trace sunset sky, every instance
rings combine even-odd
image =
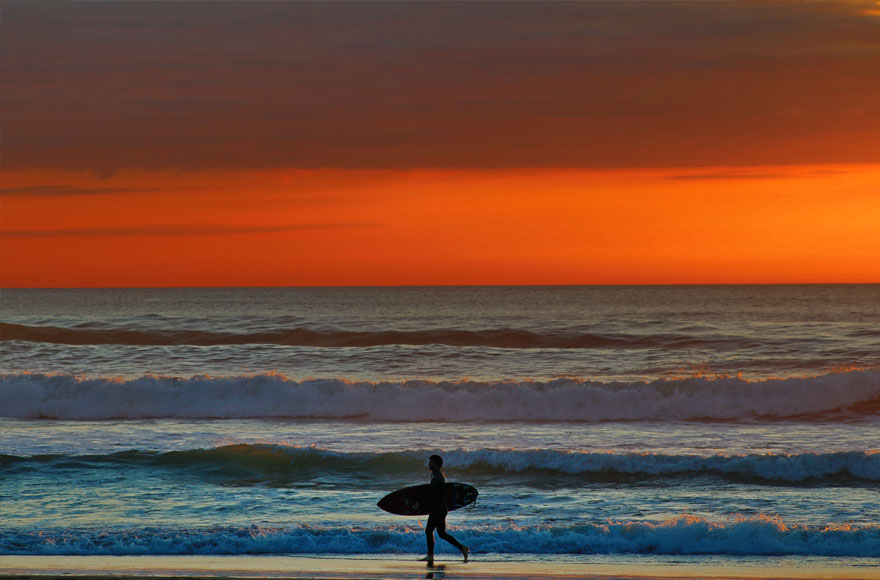
[[[1,2],[0,7],[0,96],[2,195],[0,210],[0,285],[5,287],[518,284],[880,282],[880,2],[608,2]]]

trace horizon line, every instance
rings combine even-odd
[[[0,286],[0,291],[7,290],[120,290],[205,289],[347,289],[368,288],[372,289],[419,288],[553,288],[582,287],[661,287],[752,286],[863,286],[880,285],[880,282],[710,282],[702,283],[604,283],[512,284],[364,284],[330,285],[202,285],[160,286]]]

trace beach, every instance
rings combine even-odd
[[[522,562],[481,562],[439,561],[431,568],[417,561],[394,559],[275,557],[9,557],[0,557],[0,578],[23,580],[34,577],[44,580],[74,576],[83,579],[146,577],[155,579],[202,578],[220,578],[359,579],[386,578],[390,579],[435,578],[486,580],[541,578],[549,580],[584,579],[710,578],[715,579],[805,579],[875,580],[880,577],[880,566],[866,562],[861,565],[843,566],[830,562],[801,565],[793,562],[720,566],[710,566],[671,560],[650,563],[626,562],[561,563],[555,562],[530,563]]]

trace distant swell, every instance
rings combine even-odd
[[[455,531],[457,538],[474,547],[474,554],[562,554],[775,555],[880,557],[880,526],[848,526],[832,527],[787,525],[778,519],[758,516],[735,519],[727,523],[716,523],[695,517],[683,517],[663,523],[622,522],[584,523],[580,525],[523,527],[500,525],[496,527],[464,527]],[[424,550],[424,534],[418,526],[389,526],[366,528],[303,526],[286,528],[266,528],[254,525],[240,528],[150,528],[127,530],[50,529],[27,532],[0,529],[0,555],[151,555],[322,554],[418,554]]]
[[[104,328],[70,328],[0,323],[0,341],[23,341],[75,345],[110,345],[162,346],[175,345],[206,346],[260,344],[333,348],[399,345],[442,345],[462,347],[471,346],[526,349],[545,348],[578,349],[603,348],[656,348],[673,349],[736,345],[743,348],[760,346],[757,342],[728,337],[707,338],[681,335],[659,335],[599,334],[564,332],[535,332],[519,329],[493,329],[479,330],[445,329],[403,331],[397,330],[357,331],[298,328],[249,333],[215,332],[196,330],[147,330]]]
[[[880,419],[880,371],[853,371],[816,377],[749,381],[737,378],[707,378],[607,383],[562,378],[554,381],[449,382],[417,381],[395,382],[351,382],[338,379],[291,380],[281,375],[185,378],[149,376],[131,380],[40,374],[0,374],[0,417],[88,420],[92,419],[193,418],[352,418],[377,421],[420,421],[430,408],[432,419],[440,421],[534,421],[759,420],[845,421]]]
[[[642,453],[572,452],[549,450],[482,449],[468,450],[444,450],[445,464],[461,478],[492,477],[514,474],[542,483],[549,476],[577,476],[580,481],[591,480],[613,481],[639,477],[720,476],[776,484],[798,484],[829,481],[880,481],[880,451],[859,451],[824,453],[726,455],[701,456]],[[344,453],[313,448],[265,444],[237,444],[208,449],[159,452],[134,450],[104,455],[50,455],[27,457],[0,455],[0,473],[9,473],[22,469],[48,469],[57,465],[69,471],[74,466],[84,469],[106,469],[125,465],[150,468],[159,467],[176,470],[195,471],[205,475],[257,481],[292,481],[339,474],[359,473],[359,477],[373,479],[379,482],[417,470],[413,477],[422,474],[424,454],[421,450],[378,453]]]

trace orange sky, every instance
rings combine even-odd
[[[4,286],[130,286],[512,284],[880,282],[880,166],[769,167],[757,172],[747,169],[586,170],[582,169],[468,170],[289,170],[188,173],[129,171],[102,180],[88,174],[67,172],[41,173],[43,182],[68,184],[68,190],[27,190],[34,177],[30,172],[7,172],[5,180],[11,195],[4,196],[0,245]]]
[[[876,2],[547,2],[496,3],[262,2],[7,3],[3,4],[2,179],[0,206],[0,286],[130,286],[880,282],[880,20]]]

